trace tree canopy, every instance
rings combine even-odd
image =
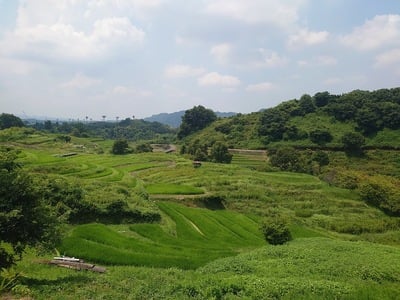
[[[123,139],[119,140],[116,140],[113,144],[111,152],[114,154],[120,155],[123,154],[127,153],[129,149],[129,146],[127,141]]]
[[[361,133],[355,132],[347,132],[349,133],[345,133],[342,137],[342,140],[343,146],[345,150],[348,154],[357,155],[362,154],[362,145],[363,147],[365,143],[365,139],[364,137]]]
[[[24,124],[20,118],[12,114],[2,113],[0,116],[0,130],[5,129],[12,127],[23,127],[24,125]]]
[[[217,119],[216,114],[211,110],[200,105],[186,111],[182,118],[182,122],[179,129],[178,136],[181,139],[189,135],[206,127]]]
[[[32,246],[42,242],[50,243],[56,241],[57,237],[57,219],[51,207],[43,196],[40,190],[29,175],[25,174],[16,161],[17,156],[15,152],[8,150],[0,149],[0,254],[0,268],[8,268],[14,264],[21,256],[26,246]]]
[[[225,143],[218,141],[216,142],[215,142],[211,148],[211,151],[210,156],[213,161],[219,163],[231,163],[233,155],[229,153],[228,147]]]

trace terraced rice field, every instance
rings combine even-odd
[[[254,169],[258,169],[264,167],[265,167],[266,163],[268,159],[266,151],[248,150],[244,150],[232,149],[229,153],[233,154],[232,163],[233,164],[239,165],[244,167],[248,167]]]
[[[105,264],[122,265],[132,265],[156,267],[177,267],[185,269],[196,268],[218,258],[231,256],[246,250],[254,249],[266,244],[258,229],[258,222],[244,215],[224,210],[214,211],[203,209],[186,207],[178,204],[163,202],[159,202],[158,205],[164,216],[164,224],[136,224],[119,231],[117,226],[113,228],[98,224],[92,224],[77,226],[63,242],[62,251],[69,255],[84,257],[89,260]]]

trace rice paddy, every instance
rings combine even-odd
[[[100,224],[89,224],[76,227],[63,242],[62,251],[73,256],[82,257],[105,264],[122,265],[133,265],[155,267],[176,267],[184,269],[196,268],[218,258],[229,256],[264,245],[265,243],[258,229],[258,223],[242,214],[226,211],[213,211],[197,208],[190,208],[173,203],[161,202],[157,204],[165,216],[171,221],[173,230],[169,230],[158,224],[136,224],[129,227],[129,232],[116,230]]]
[[[232,164],[228,165],[204,162],[200,168],[194,168],[187,158],[174,154],[156,153],[130,154],[119,156],[109,154],[110,141],[73,138],[73,143],[68,144],[56,142],[51,138],[38,134],[25,141],[13,140],[7,143],[21,150],[20,160],[31,173],[53,176],[82,187],[87,201],[99,203],[104,206],[117,199],[123,199],[132,208],[144,208],[156,211],[162,216],[159,223],[123,224],[107,224],[94,223],[69,226],[67,234],[58,250],[63,254],[79,257],[107,267],[107,273],[102,275],[57,268],[39,264],[35,253],[30,253],[17,267],[24,272],[23,287],[30,287],[18,295],[41,299],[396,299],[400,282],[399,266],[400,222],[361,201],[356,191],[330,186],[315,176],[295,173],[262,171],[268,163],[265,154],[245,153],[234,153]],[[267,245],[258,227],[262,218],[282,214],[290,223],[290,230],[295,240],[281,246]],[[77,154],[69,156],[58,155],[73,152]]]

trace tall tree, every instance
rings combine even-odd
[[[274,141],[282,139],[284,133],[286,129],[286,122],[288,121],[289,117],[288,113],[280,109],[276,108],[265,109],[260,118],[260,125],[258,129],[259,136],[265,136],[267,141]]]
[[[125,154],[129,150],[129,146],[127,141],[123,139],[121,140],[116,140],[113,145],[111,152],[114,154]]]
[[[206,127],[217,119],[216,114],[211,110],[200,105],[186,111],[182,118],[182,122],[179,129],[178,136],[181,139],[189,135]]]
[[[20,118],[12,114],[2,113],[0,116],[0,130],[12,127],[23,127],[24,125],[24,124]]]
[[[365,139],[363,135],[361,133],[357,132],[348,132],[343,135],[341,140],[344,148],[347,153],[351,155],[361,155],[363,152],[362,147],[363,147],[365,143]]]
[[[305,94],[300,98],[299,103],[299,107],[301,114],[302,115],[306,115],[306,114],[314,112],[316,108],[315,107],[311,96],[307,94]]]
[[[318,107],[322,107],[326,106],[329,102],[331,98],[336,97],[330,95],[329,92],[325,91],[326,92],[320,92],[316,93],[313,97],[315,106]]]
[[[8,150],[0,149],[0,269],[12,266],[21,256],[26,246],[33,246],[39,243],[55,241],[57,237],[57,220],[53,211],[30,176],[24,173],[16,161],[16,154]]]
[[[221,163],[231,163],[233,157],[231,153],[229,153],[228,147],[225,143],[218,141],[214,143],[214,144],[211,148],[211,152],[210,154],[211,158],[214,162]]]

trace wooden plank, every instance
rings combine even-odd
[[[87,270],[100,273],[104,273],[106,270],[106,268],[92,264],[88,263],[64,260],[52,259],[54,260],[49,261],[49,264],[56,265],[62,267],[78,270]]]

